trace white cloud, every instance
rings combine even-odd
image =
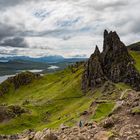
[[[0,32],[4,30],[3,27],[5,28],[6,33],[0,33],[0,38],[2,39],[6,37],[20,37],[24,38],[28,44],[28,48],[17,48],[1,47],[0,49],[7,52],[12,49],[19,55],[23,55],[38,56],[52,54],[58,54],[63,55],[67,57],[75,55],[86,54],[88,57],[94,50],[95,44],[99,45],[99,47],[102,51],[102,34],[104,29],[115,30],[118,32],[124,42],[124,43],[128,44],[140,40],[140,17],[139,10],[140,4],[139,0],[135,0],[131,1],[127,0],[52,0],[32,0],[28,1],[24,0],[21,1],[17,0],[13,0],[13,2],[10,0],[0,0],[0,5],[1,9],[0,26],[3,28],[0,28]]]

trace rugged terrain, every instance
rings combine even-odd
[[[1,135],[0,139],[10,139],[17,140],[15,139],[24,140],[74,140],[139,140],[140,136],[140,116],[139,118],[140,112],[140,91],[139,93],[132,90],[127,90],[123,92],[122,93],[120,97],[116,102],[114,107],[106,119],[105,119],[99,122],[101,123],[97,123],[94,121],[88,122],[84,122],[82,127],[77,126],[71,127],[61,125],[59,129],[56,131],[48,129],[44,129],[43,131],[38,131],[30,130],[23,132],[25,133],[20,134],[5,136],[6,135]],[[86,116],[88,116],[93,108],[96,107],[96,104],[99,104],[99,106],[104,102],[104,104],[107,104],[106,101],[98,102],[96,101],[91,104],[91,105],[88,111],[84,114],[81,115]]]
[[[97,46],[96,47],[94,54],[92,54],[88,61],[86,65],[86,68],[83,77],[83,85],[82,87],[85,92],[88,88],[89,88],[93,89],[99,87],[101,87],[104,83],[106,81],[111,81],[115,83],[122,82],[130,85],[136,90],[140,90],[140,75],[138,71],[135,67],[134,64],[135,62],[132,57],[128,52],[127,48],[124,44],[120,39],[116,32],[109,32],[105,30],[104,33],[104,40],[103,47],[103,51],[101,54]]]
[[[140,93],[138,92],[140,84],[139,77],[140,65],[140,53],[133,51],[128,51],[125,45],[121,42],[119,37],[116,32],[110,32],[104,31],[104,49],[102,53],[99,50],[97,46],[95,51],[86,63],[77,63],[69,67],[62,71],[37,77],[35,76],[27,85],[22,82],[16,89],[14,80],[10,83],[10,89],[0,96],[0,113],[3,114],[0,118],[0,139],[27,140],[31,139],[36,140],[63,140],[61,139],[70,140],[111,140],[138,140],[140,137],[140,116]],[[18,78],[11,78],[16,79]]]

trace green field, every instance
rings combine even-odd
[[[135,64],[136,68],[140,71],[140,52],[139,51],[135,52],[137,51],[130,51],[131,56],[133,57],[136,63]]]

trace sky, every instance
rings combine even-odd
[[[94,50],[97,44],[102,52],[103,33],[104,29],[116,31],[119,35],[122,41],[127,45],[135,42],[140,41],[140,0],[0,0],[0,56],[13,56],[18,55],[34,57],[38,57],[52,55],[61,55],[65,57],[89,57]]]

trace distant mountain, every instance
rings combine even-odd
[[[28,57],[24,56],[15,56],[11,57],[1,57],[0,60],[0,76],[7,75],[12,75],[17,73],[18,72],[26,70],[42,70],[42,72],[40,73],[53,72],[59,70],[61,70],[65,68],[69,65],[74,64],[75,62],[84,61],[87,59],[83,58],[65,58],[61,56],[49,56],[37,58]]]
[[[39,62],[53,63],[64,62],[69,62],[82,61],[86,59],[84,58],[76,58],[78,57],[74,58],[64,58],[63,56],[59,55],[54,55],[52,56],[47,56],[36,58],[25,56],[14,56],[10,57],[12,56],[8,57],[2,57],[1,56],[0,61],[15,60],[22,60],[26,61]]]
[[[64,60],[64,58],[63,57],[58,55],[53,55],[55,56],[47,56],[36,58],[25,56],[14,56],[10,57],[12,56],[8,57],[1,57],[0,60],[23,60],[37,62],[59,62]]]
[[[140,42],[137,42],[128,46],[129,49],[135,51],[140,51]]]

